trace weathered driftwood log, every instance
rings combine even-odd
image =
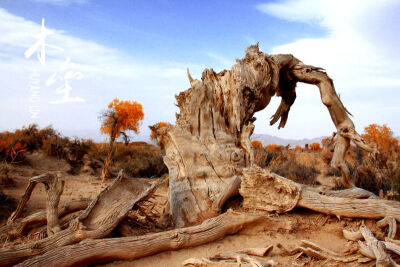
[[[17,219],[11,224],[6,225],[0,228],[0,239],[2,240],[8,237],[13,239],[14,238],[22,236],[23,234],[33,226],[38,227],[47,223],[47,216],[46,211],[41,211],[30,215],[24,218]],[[58,208],[58,218],[66,214],[77,211],[86,209],[89,203],[88,199],[87,201],[74,201],[63,205]]]
[[[278,243],[277,246],[279,248],[287,255],[294,255],[298,253],[305,254],[308,256],[316,258],[321,260],[323,259],[327,259],[345,263],[352,262],[359,260],[362,257],[359,255],[353,255],[355,251],[346,252],[342,253],[337,253],[331,250],[322,247],[310,241],[306,240],[302,240],[299,246],[293,249],[289,250],[285,248],[285,247]]]
[[[373,199],[379,199],[379,197],[373,193],[364,189],[356,187],[346,189],[342,190],[324,190],[301,184],[303,190],[312,191],[318,193],[322,195],[334,197],[349,198],[360,199],[364,199],[368,198]]]
[[[176,226],[193,225],[216,215],[226,198],[235,191],[224,190],[240,178],[242,169],[253,165],[254,158],[250,138],[254,128],[255,112],[262,110],[269,104],[272,96],[276,95],[282,98],[280,105],[271,120],[271,125],[280,120],[278,128],[284,127],[287,121],[290,108],[296,97],[295,87],[298,81],[318,85],[322,101],[328,109],[337,130],[332,164],[342,170],[344,186],[352,187],[344,156],[351,140],[365,150],[375,151],[365,144],[359,135],[355,132],[353,123],[349,117],[348,113],[336,93],[332,81],[322,69],[306,65],[291,55],[267,55],[259,51],[258,44],[249,47],[244,58],[237,61],[231,70],[215,73],[213,69],[204,70],[201,80],[193,79],[188,72],[191,88],[180,93],[176,98],[180,112],[177,116],[176,125],[161,126],[157,125],[150,128],[156,133],[158,143],[165,151],[164,161],[168,167],[170,176],[169,188],[170,212]]]
[[[133,237],[112,238],[92,240],[94,239],[88,239],[77,244],[56,248],[44,254],[25,261],[17,266],[59,266],[70,266],[79,264],[96,263],[115,260],[131,260],[155,254],[163,251],[174,250],[201,245],[207,243],[223,238],[227,235],[237,233],[245,227],[260,222],[275,228],[276,219],[261,215],[251,215],[229,211],[221,215],[204,221],[202,224],[163,232]]]
[[[365,226],[361,226],[360,231],[364,238],[366,242],[359,241],[360,248],[360,252],[364,255],[371,258],[376,259],[376,267],[393,267],[398,266],[390,256],[390,255],[386,253],[385,248],[386,248],[385,243],[376,239],[369,228]]]
[[[24,193],[24,194],[19,202],[17,207],[15,211],[11,214],[8,220],[7,224],[12,224],[21,214],[26,204],[30,198],[33,191],[35,187],[38,183],[43,183],[48,190],[49,186],[49,185],[54,178],[56,176],[52,173],[46,173],[41,175],[33,177],[29,180],[29,183]]]
[[[181,263],[183,266],[196,267],[221,267],[225,266],[227,267],[232,266],[236,266],[236,263],[240,266],[245,267],[265,267],[274,266],[277,264],[272,260],[261,260],[251,257],[251,255],[262,257],[267,256],[269,252],[274,248],[271,244],[270,246],[263,248],[250,248],[246,250],[242,251],[232,252],[222,252],[207,258],[190,258]],[[234,265],[231,264],[235,263]]]
[[[46,207],[47,229],[47,235],[49,236],[61,230],[58,219],[58,211],[57,211],[60,198],[63,191],[64,186],[65,182],[61,178],[61,173],[57,172],[56,174],[51,173],[47,173],[31,178],[23,196],[22,197],[17,207],[16,211],[13,212],[9,218],[8,225],[12,225],[18,217],[22,212],[32,193],[35,187],[39,183],[43,183],[45,187],[46,191]]]
[[[155,191],[157,183],[149,186],[140,181],[124,177],[121,172],[119,176],[98,195],[90,204],[81,215],[71,222],[68,228],[58,232],[51,236],[41,240],[32,243],[19,245],[12,247],[4,248],[0,248],[0,266],[6,266],[15,264],[33,256],[41,254],[56,248],[76,243],[88,238],[93,239],[105,237],[116,227],[136,203],[145,200]]]
[[[269,171],[258,167],[248,168],[243,170],[243,174],[240,192],[244,199],[243,204],[245,208],[270,212],[284,213],[291,210],[295,207],[303,207],[326,214],[346,217],[379,219],[391,216],[400,222],[400,203],[395,201],[376,199],[359,199],[336,197],[327,196],[311,190],[307,190],[307,187],[303,187],[299,184]]]
[[[389,226],[388,234],[387,237],[391,239],[394,239],[396,235],[397,231],[397,223],[395,218],[391,216],[388,216],[377,222],[377,226],[381,228],[384,228],[385,226]]]
[[[65,181],[59,179],[61,178],[61,174],[57,173],[50,183],[46,189],[46,206],[47,228],[47,236],[50,236],[62,230],[59,223],[58,214],[58,206],[62,192],[63,192]]]
[[[363,237],[360,231],[349,231],[345,229],[343,229],[343,235],[345,239],[352,241],[357,241],[363,239]]]

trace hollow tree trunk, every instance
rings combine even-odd
[[[305,65],[300,61],[291,55],[275,55],[269,56],[259,51],[258,44],[248,47],[245,58],[238,60],[231,70],[215,73],[213,69],[207,69],[203,72],[201,81],[192,78],[188,72],[191,88],[180,93],[176,98],[180,113],[176,115],[176,125],[161,126],[157,125],[150,127],[156,134],[158,143],[165,152],[164,161],[168,168],[170,176],[169,191],[170,211],[175,225],[179,227],[196,224],[218,214],[219,210],[228,197],[236,192],[235,187],[240,181],[242,169],[253,165],[254,158],[250,138],[254,128],[254,113],[265,108],[275,94],[283,99],[269,123],[273,124],[280,120],[278,128],[285,127],[290,109],[296,97],[295,87],[298,81],[315,84],[320,88],[321,97],[329,111],[340,136],[336,143],[333,164],[342,170],[345,185],[351,187],[348,170],[343,158],[351,139],[363,148],[370,149],[354,130],[354,125],[347,115],[347,111],[336,94],[332,81],[321,69]]]

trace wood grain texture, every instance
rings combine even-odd
[[[219,213],[219,209],[231,194],[235,192],[233,185],[241,176],[242,169],[254,165],[254,155],[250,140],[254,127],[255,113],[267,107],[274,95],[281,97],[281,102],[270,122],[271,126],[279,121],[278,129],[284,127],[287,122],[290,109],[296,98],[296,82],[303,82],[316,85],[320,89],[321,100],[327,107],[337,131],[334,142],[334,153],[331,165],[342,170],[343,184],[347,187],[353,187],[348,167],[344,159],[351,140],[364,149],[373,153],[374,149],[367,146],[357,133],[345,107],[336,93],[333,82],[323,69],[304,64],[292,55],[268,55],[260,51],[257,43],[247,48],[243,59],[238,59],[231,69],[217,73],[212,69],[204,69],[201,79],[193,79],[188,70],[188,76],[191,87],[176,96],[179,111],[176,115],[176,125],[155,125],[150,127],[155,134],[157,142],[164,151],[164,161],[169,170],[170,178],[170,212],[175,226],[179,227],[196,224]],[[230,191],[225,188],[230,187]]]
[[[80,264],[97,263],[115,260],[131,260],[155,254],[163,251],[174,250],[201,245],[207,243],[220,239],[227,235],[236,233],[248,225],[264,221],[273,224],[274,220],[266,216],[252,215],[229,211],[212,219],[205,220],[202,224],[194,226],[158,233],[134,237],[111,238],[98,240],[88,239],[78,244],[56,248],[44,254],[23,262],[16,266],[56,266],[60,267]]]
[[[142,182],[127,178],[121,174],[97,196],[90,204],[83,213],[71,222],[68,228],[58,232],[51,236],[41,240],[32,243],[19,245],[7,248],[0,248],[0,266],[6,266],[13,265],[33,256],[45,253],[53,249],[80,242],[85,239],[96,239],[105,237],[116,227],[137,202],[147,199],[155,190],[157,183],[152,184],[151,186],[147,185]]]
[[[347,197],[348,191],[343,194],[336,193],[340,197],[326,195],[322,192],[301,185],[262,168],[255,166],[256,167],[244,169],[241,186],[239,190],[244,199],[243,206],[248,209],[280,213],[289,211],[296,207],[302,207],[326,214],[354,218],[360,218],[381,219],[390,216],[400,222],[400,203],[396,201],[385,200],[372,198],[362,199]],[[368,196],[361,190],[363,196]]]

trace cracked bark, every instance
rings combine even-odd
[[[81,264],[97,263],[114,260],[131,260],[155,254],[163,251],[174,250],[196,246],[217,240],[227,235],[237,233],[245,227],[249,225],[263,221],[269,225],[274,226],[275,220],[266,216],[258,215],[251,215],[240,213],[230,211],[214,218],[208,219],[199,225],[157,233],[140,236],[117,238],[110,238],[97,240],[89,239],[74,245],[66,246],[54,249],[44,254],[25,261],[16,266],[27,266],[69,266]]]
[[[158,143],[164,150],[165,155],[164,160],[170,172],[170,213],[177,227],[197,224],[206,219],[217,215],[224,201],[237,191],[238,185],[234,181],[240,180],[243,169],[254,165],[253,149],[249,140],[254,128],[254,114],[267,106],[274,95],[281,97],[281,103],[271,119],[271,125],[279,121],[278,128],[285,127],[290,109],[296,98],[295,88],[298,81],[316,85],[320,90],[322,101],[328,109],[332,120],[337,129],[333,158],[331,164],[342,171],[343,183],[346,187],[353,187],[344,157],[351,140],[364,149],[373,153],[374,149],[367,146],[356,132],[346,109],[337,95],[331,79],[322,69],[306,65],[291,55],[267,55],[259,51],[258,44],[247,48],[245,57],[237,61],[231,70],[216,73],[213,69],[205,69],[200,80],[192,78],[188,70],[188,76],[191,87],[175,97],[180,111],[176,116],[176,125],[161,126],[157,125],[150,127],[156,134]]]
[[[0,266],[10,266],[37,255],[42,254],[55,249],[79,242],[85,239],[96,239],[105,237],[120,223],[127,213],[138,202],[146,200],[155,190],[157,183],[149,186],[135,180],[124,177],[120,171],[119,176],[110,184],[92,201],[82,214],[69,223],[69,227],[54,234],[44,239],[31,243],[18,245],[6,248],[0,248]],[[49,265],[56,266],[50,263]]]

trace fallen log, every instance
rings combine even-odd
[[[46,211],[40,211],[21,219],[20,218],[16,220],[11,224],[6,225],[0,228],[0,239],[2,240],[6,238],[16,238],[21,236],[34,225],[36,227],[46,224],[47,218]],[[76,201],[65,204],[58,208],[58,219],[66,214],[77,211],[86,209],[89,203],[89,200],[85,200],[83,201]]]
[[[391,216],[400,222],[400,203],[395,201],[376,199],[358,199],[342,197],[333,197],[324,195],[319,193],[314,190],[309,190],[308,187],[303,187],[299,184],[262,168],[255,166],[255,167],[244,169],[241,186],[239,190],[244,199],[243,206],[250,209],[271,212],[283,213],[291,210],[295,207],[302,207],[326,214],[354,218],[362,218],[379,219]]]
[[[269,223],[273,226],[276,219],[261,215],[252,215],[228,211],[226,213],[210,219],[205,220],[202,224],[194,226],[141,236],[103,239],[88,239],[77,244],[52,249],[46,253],[27,260],[17,265],[21,267],[28,266],[70,266],[80,264],[97,263],[115,260],[132,260],[155,254],[164,251],[174,250],[201,245],[220,239],[230,234],[235,234],[247,226],[260,222]]]
[[[303,190],[312,191],[318,193],[322,195],[334,197],[350,198],[359,199],[368,199],[366,198],[375,199],[379,199],[379,197],[373,193],[364,189],[356,187],[344,189],[345,190],[320,190],[316,188],[306,185],[302,184],[302,188]]]
[[[377,199],[356,199],[346,198],[330,197],[309,191],[302,191],[301,196],[297,205],[298,207],[302,207],[326,214],[331,215],[355,218],[381,219],[387,216],[393,216],[396,220],[400,221],[400,203],[394,201]]]
[[[140,182],[125,177],[121,174],[109,185],[102,190],[99,195],[95,198],[81,215],[71,222],[68,228],[44,239],[32,243],[19,245],[12,247],[4,248],[0,248],[0,266],[7,266],[15,264],[33,256],[45,253],[53,249],[76,243],[88,238],[93,239],[105,237],[117,226],[136,203],[145,200],[155,191],[157,183],[147,186]]]

